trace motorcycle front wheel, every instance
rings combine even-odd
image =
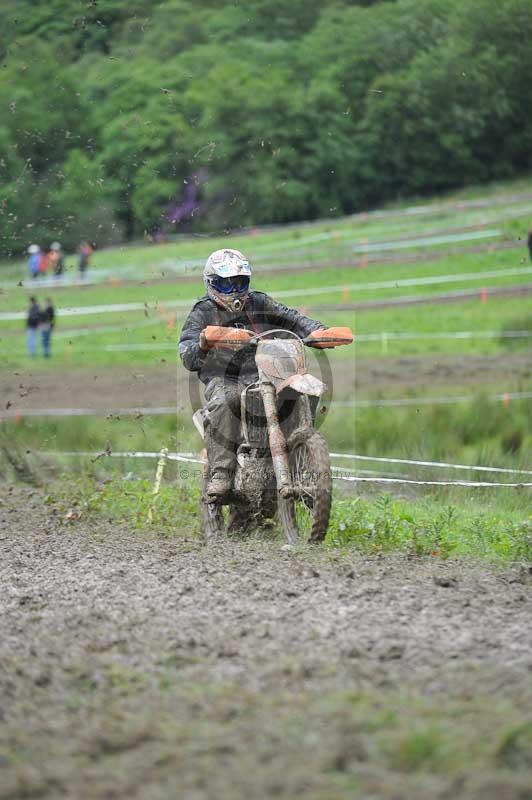
[[[324,539],[328,526],[332,496],[332,478],[328,446],[323,436],[313,428],[298,429],[289,437],[287,444],[290,475],[294,496],[287,498],[279,498],[279,517],[283,531],[289,543],[293,544],[299,542],[319,543]]]

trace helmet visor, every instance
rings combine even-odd
[[[209,283],[213,289],[223,294],[242,293],[246,291],[249,287],[250,280],[249,276],[239,275],[241,276],[223,277],[216,275],[209,278]]]

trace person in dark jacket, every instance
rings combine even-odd
[[[26,323],[27,331],[27,352],[30,357],[35,357],[36,351],[38,330],[41,320],[41,311],[39,306],[35,297],[31,296],[29,299],[30,301]]]
[[[54,276],[59,278],[63,275],[65,267],[64,261],[64,257],[60,243],[56,241],[51,244],[49,254],[50,265],[53,270]]]
[[[79,269],[80,279],[84,279],[86,271],[87,271],[92,253],[93,253],[93,248],[91,244],[87,241],[83,241],[80,245],[79,250]]]
[[[179,354],[186,369],[196,373],[205,385],[205,432],[211,478],[205,492],[211,497],[221,497],[230,491],[236,463],[236,453],[240,432],[240,396],[243,388],[258,379],[254,348],[244,346],[237,350],[225,349],[210,350],[203,331],[209,325],[241,328],[249,332],[250,338],[257,333],[276,328],[292,331],[302,338],[326,326],[278,302],[265,293],[249,290],[251,266],[241,252],[233,249],[217,250],[209,256],[204,271],[204,281],[207,294],[194,305],[184,324],[179,343]]]
[[[46,298],[46,305],[41,313],[40,325],[43,354],[45,358],[49,358],[50,356],[52,332],[55,324],[55,312],[54,307],[50,298]]]

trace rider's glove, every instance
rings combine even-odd
[[[201,331],[199,341],[199,345],[200,349],[204,352],[208,352],[212,346],[209,342],[206,335],[206,329],[205,329]]]
[[[199,346],[205,353],[212,348],[220,348],[236,350],[247,344],[254,334],[246,329],[216,326],[208,326],[200,333]]]
[[[304,342],[308,345],[320,349],[324,349],[333,348],[341,345],[353,343],[353,335],[350,329],[346,327],[334,327],[325,329],[318,329],[310,333]]]

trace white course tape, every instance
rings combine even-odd
[[[423,246],[431,246],[448,243],[458,243],[489,238],[499,237],[502,232],[497,229],[487,229],[471,231],[461,231],[454,233],[436,232],[422,236],[391,240],[360,243],[360,237],[353,239],[352,228],[344,230],[338,229],[333,231],[321,232],[315,234],[276,243],[266,243],[253,249],[263,257],[267,257],[272,252],[279,250],[285,251],[321,241],[339,240],[344,244],[350,244],[346,239],[357,242],[352,249],[357,253],[364,253],[417,248]],[[530,207],[526,206],[518,215],[522,216],[530,212]],[[498,222],[498,218],[491,220],[492,224]]]
[[[136,332],[139,328],[152,327],[157,325],[164,326],[164,320],[159,317],[157,318],[151,318],[141,321],[132,321],[131,327],[125,327],[123,323],[119,325],[112,325],[93,328],[81,328],[62,331],[57,331],[53,333],[54,338],[69,339],[80,337],[99,335],[103,333],[113,333]]]
[[[98,350],[102,349],[108,352],[131,352],[154,351],[158,351],[169,350],[176,351],[176,343],[166,343],[162,342],[160,343],[148,343],[126,344],[113,344],[105,345],[100,348],[90,348],[93,350]]]
[[[104,451],[100,452],[74,451],[46,451],[41,454],[47,456],[56,457],[60,456],[65,457],[74,457],[98,459],[103,457],[152,459],[160,457],[160,452],[142,452],[130,451],[124,452]],[[167,460],[183,462],[188,462],[202,464],[202,460],[196,457],[192,454],[168,453],[165,456]]]
[[[154,459],[160,456],[160,453],[152,452],[137,452],[133,451],[125,452],[112,452],[103,451],[99,453],[78,451],[48,451],[40,453],[41,455],[51,457],[82,457],[91,458],[94,460],[105,457]],[[165,458],[170,461],[175,461],[191,463],[204,463],[193,453],[166,453]],[[382,472],[368,469],[354,470],[347,468],[341,471],[357,474],[362,473],[376,475],[382,475]],[[332,466],[332,470],[339,470],[340,468]]]
[[[532,475],[532,471],[509,468],[505,468],[473,465],[465,465],[442,462],[437,462],[416,460],[395,458],[373,457],[355,454],[335,453],[330,452],[331,458],[343,458],[351,460],[360,460],[386,463],[405,464],[440,468],[504,473]]]
[[[458,273],[415,278],[398,279],[376,282],[343,284],[326,287],[305,288],[275,291],[275,296],[280,298],[297,297],[305,298],[309,296],[340,293],[346,290],[366,291],[380,289],[393,289],[402,287],[419,286],[438,284],[483,281],[490,278],[518,276],[532,274],[532,267],[526,267],[470,273]],[[160,309],[181,308],[190,308],[197,298],[189,298],[182,300],[170,300],[151,306],[143,302],[109,304],[75,307],[69,307],[58,309],[56,315],[60,317],[136,311],[144,310],[145,313],[156,312]],[[0,321],[12,321],[25,319],[27,315],[26,310],[21,312],[0,312]]]
[[[135,407],[104,409],[88,408],[43,408],[39,409],[25,408],[11,409],[4,411],[0,411],[0,419],[23,417],[68,417],[85,416],[106,417],[122,415],[127,415],[142,416],[176,414],[176,406],[165,406],[163,407]]]
[[[383,339],[392,340],[444,339],[499,338],[528,338],[532,337],[532,331],[522,330],[518,331],[471,331],[427,332],[390,332],[384,331],[376,333],[362,334],[355,334],[355,343],[364,341],[369,342],[375,341],[382,342]]]
[[[275,292],[275,296],[284,297],[290,297],[297,296],[306,297],[310,295],[328,294],[350,290],[360,291],[391,288],[398,288],[404,286],[418,286],[444,283],[477,281],[496,277],[532,274],[532,267],[520,268],[496,270],[474,273],[459,273],[444,275],[438,275],[421,278],[409,278],[367,283],[356,283],[317,288],[309,288],[279,291]]]
[[[351,482],[391,483],[438,486],[462,486],[466,487],[499,488],[503,487],[512,488],[519,488],[532,487],[532,483],[500,483],[469,481],[460,480],[454,481],[422,481],[404,478],[347,476],[343,475],[333,475],[333,479]],[[71,457],[89,457],[95,460],[103,457],[128,458],[144,458],[157,459],[161,456],[159,452],[112,452],[104,451],[99,453],[78,451],[53,451],[44,453],[41,455]],[[167,459],[181,462],[203,464],[202,459],[190,456],[190,454],[168,453]],[[333,471],[341,469],[333,467]]]
[[[409,478],[409,476],[402,473],[391,471],[376,470],[359,468],[354,469],[350,468],[342,468],[332,464],[331,469],[334,472],[338,472],[342,474],[347,473],[355,475],[359,475],[363,474],[368,475],[373,475],[381,477],[396,477]]]
[[[463,331],[426,333],[398,332],[384,332],[355,335],[355,343],[368,342],[380,342],[394,340],[447,339],[472,339],[477,338],[488,339],[511,338],[532,338],[532,331]],[[155,343],[115,344],[105,345],[101,348],[91,348],[94,349],[102,349],[108,352],[134,352],[175,350],[177,346],[173,343],[159,342]]]
[[[499,483],[485,482],[463,481],[423,481],[410,479],[377,477],[373,478],[346,476],[334,476],[335,479],[352,482],[360,482],[390,483],[437,486],[453,486],[476,487],[487,487],[498,488],[502,487],[519,488],[532,487],[532,483]]]
[[[445,404],[450,404],[470,402],[476,398],[470,395],[462,395],[460,396],[452,396],[397,398],[377,400],[357,400],[335,401],[331,401],[331,407],[341,408],[404,406],[411,406]],[[483,398],[492,401],[505,401],[527,399],[532,398],[532,392],[515,392],[490,395]]]
[[[387,251],[392,251],[402,249],[412,249],[424,246],[433,246],[448,243],[456,243],[474,240],[497,237],[501,235],[501,230],[492,229],[488,230],[464,232],[452,234],[444,234],[384,242],[373,242],[364,244],[360,244],[354,247],[353,251],[357,253],[365,253]]]

